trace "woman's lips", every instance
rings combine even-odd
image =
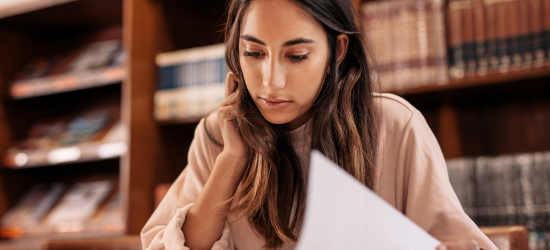
[[[261,102],[266,108],[274,110],[283,109],[289,106],[292,102],[292,101],[281,100],[277,99],[268,99],[260,97],[259,98]]]

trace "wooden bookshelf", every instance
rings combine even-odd
[[[39,183],[64,182],[68,187],[79,182],[103,180],[113,180],[115,187],[120,187],[123,207],[127,209],[132,206],[139,207],[142,203],[128,205],[128,188],[124,186],[122,181],[129,171],[129,166],[121,164],[128,151],[126,139],[102,141],[89,141],[71,145],[19,150],[14,148],[25,135],[27,130],[37,122],[50,119],[76,117],[80,114],[96,110],[113,110],[107,123],[110,128],[119,120],[123,107],[123,92],[126,76],[126,65],[100,68],[76,73],[64,73],[37,79],[15,82],[15,75],[33,58],[60,54],[74,56],[85,46],[91,42],[123,38],[123,21],[122,0],[42,1],[19,1],[18,11],[5,14],[12,9],[0,8],[0,80],[0,157],[3,158],[0,169],[0,215],[4,215],[7,210],[15,204],[30,187]],[[31,244],[43,250],[40,245],[47,239],[73,239],[107,237],[127,234],[126,230],[114,232],[90,231],[86,228],[85,232],[65,234],[58,232],[41,232],[28,234],[21,240],[0,240],[0,249],[31,249]],[[122,135],[127,129],[125,120],[120,120]],[[107,129],[99,133],[108,133]],[[114,195],[114,188],[110,196]],[[56,160],[56,155],[61,157]]]

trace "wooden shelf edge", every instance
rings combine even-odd
[[[87,162],[118,158],[127,152],[127,143],[119,141],[109,142],[99,141],[97,142],[87,142],[69,146],[52,148],[21,150],[11,150],[3,157],[3,166],[6,168],[15,169],[41,167],[45,167],[54,165]]]
[[[10,90],[12,98],[17,100],[66,92],[91,88],[107,85],[120,83],[126,78],[126,72],[124,67],[116,66],[118,67],[110,67],[75,73],[71,73],[41,78],[18,81],[12,84]]]
[[[13,0],[9,1],[3,1],[0,5],[0,19],[21,14],[38,10],[70,2],[77,1],[75,0],[22,0],[24,1],[18,0]]]
[[[492,73],[481,76],[474,76],[457,79],[452,79],[448,84],[441,84],[429,83],[421,86],[398,90],[390,90],[386,92],[397,94],[401,96],[444,91],[469,88],[488,85],[492,85],[509,82],[541,78],[550,76],[550,65],[545,65],[543,66],[523,69],[513,70],[503,73]]]
[[[199,116],[201,117],[196,117],[182,118],[170,120],[157,120],[157,123],[162,126],[167,125],[187,124],[191,124],[200,122],[200,120],[205,116]]]

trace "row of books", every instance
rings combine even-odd
[[[362,6],[361,15],[367,38],[372,46],[378,68],[373,70],[374,76],[379,78],[383,91],[401,90],[428,84],[447,84],[452,79],[498,72],[502,73],[513,70],[542,66],[550,63],[550,2],[546,0],[451,0],[446,8],[441,0],[391,0],[389,1],[368,1]]]
[[[26,134],[18,143],[8,150],[3,160],[3,165],[7,167],[26,167],[56,164],[117,157],[126,152],[126,145],[124,141],[125,134],[119,120],[120,113],[118,105],[113,107],[96,109],[89,111],[70,117],[60,117],[47,120],[40,120],[31,125]]]
[[[225,44],[214,45],[158,54],[156,60],[158,71],[158,77],[157,90],[155,94],[155,116],[157,120],[170,120],[187,119],[201,117],[210,111],[216,108],[219,103],[223,100],[224,94],[225,79],[228,69],[225,60]]]
[[[28,190],[14,206],[10,208],[0,221],[0,238],[13,238],[47,236],[86,233],[106,234],[123,233],[125,229],[125,214],[123,210],[120,194],[116,188],[116,182],[112,180],[100,180],[102,181],[80,182],[72,185],[67,190],[67,184],[61,182],[42,184],[37,185]]]
[[[550,60],[550,1],[544,0],[462,0],[449,2],[447,23],[449,47],[448,51],[450,66],[450,75],[455,78],[474,75],[483,75],[489,72],[506,72],[510,70],[539,66]]]
[[[463,158],[447,160],[447,164],[450,181],[465,211],[478,226],[525,225],[532,231],[550,231],[550,152],[538,152],[529,154],[507,155],[492,157],[482,156],[475,158]]]
[[[55,54],[36,57],[32,59],[14,76],[10,91],[13,98],[19,99],[98,86],[114,83],[122,81],[125,76],[125,72],[123,65],[125,58],[125,53],[123,49],[119,38],[111,38],[117,36],[108,33],[113,33],[112,29],[103,32],[99,32],[96,38],[84,45],[74,49]]]
[[[431,83],[445,84],[448,80],[445,35],[445,27],[444,2],[440,0],[417,0],[413,1],[407,0],[396,0],[392,1],[368,1],[361,8],[363,24],[367,38],[373,48],[374,54],[378,68],[373,70],[381,84],[383,91],[404,89]]]

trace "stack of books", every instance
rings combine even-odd
[[[447,22],[449,64],[449,70],[451,77],[456,78],[475,75],[482,75],[493,72],[505,72],[518,69],[541,66],[549,61],[550,57],[550,2],[545,0],[462,0],[449,2]]]
[[[124,233],[125,227],[125,219],[119,193],[113,180],[103,180],[99,181],[74,183],[67,191],[67,184],[60,182],[36,185],[23,195],[19,200],[0,220],[0,238],[6,238],[36,237],[43,236],[89,233],[102,234]]]
[[[378,68],[373,69],[374,75],[381,84],[383,91],[394,91],[429,84],[444,84],[448,82],[446,46],[445,40],[444,11],[444,3],[440,0],[423,0],[417,1],[401,0],[393,1],[370,1],[362,6],[362,18],[367,38],[372,47]]]
[[[225,80],[228,70],[225,60],[225,44],[210,45],[212,46],[201,47],[159,54],[156,59],[158,70],[158,77],[157,90],[155,94],[155,116],[157,120],[162,121],[194,119],[199,118],[203,116],[210,111],[216,109],[218,104],[223,100],[224,96]]]

